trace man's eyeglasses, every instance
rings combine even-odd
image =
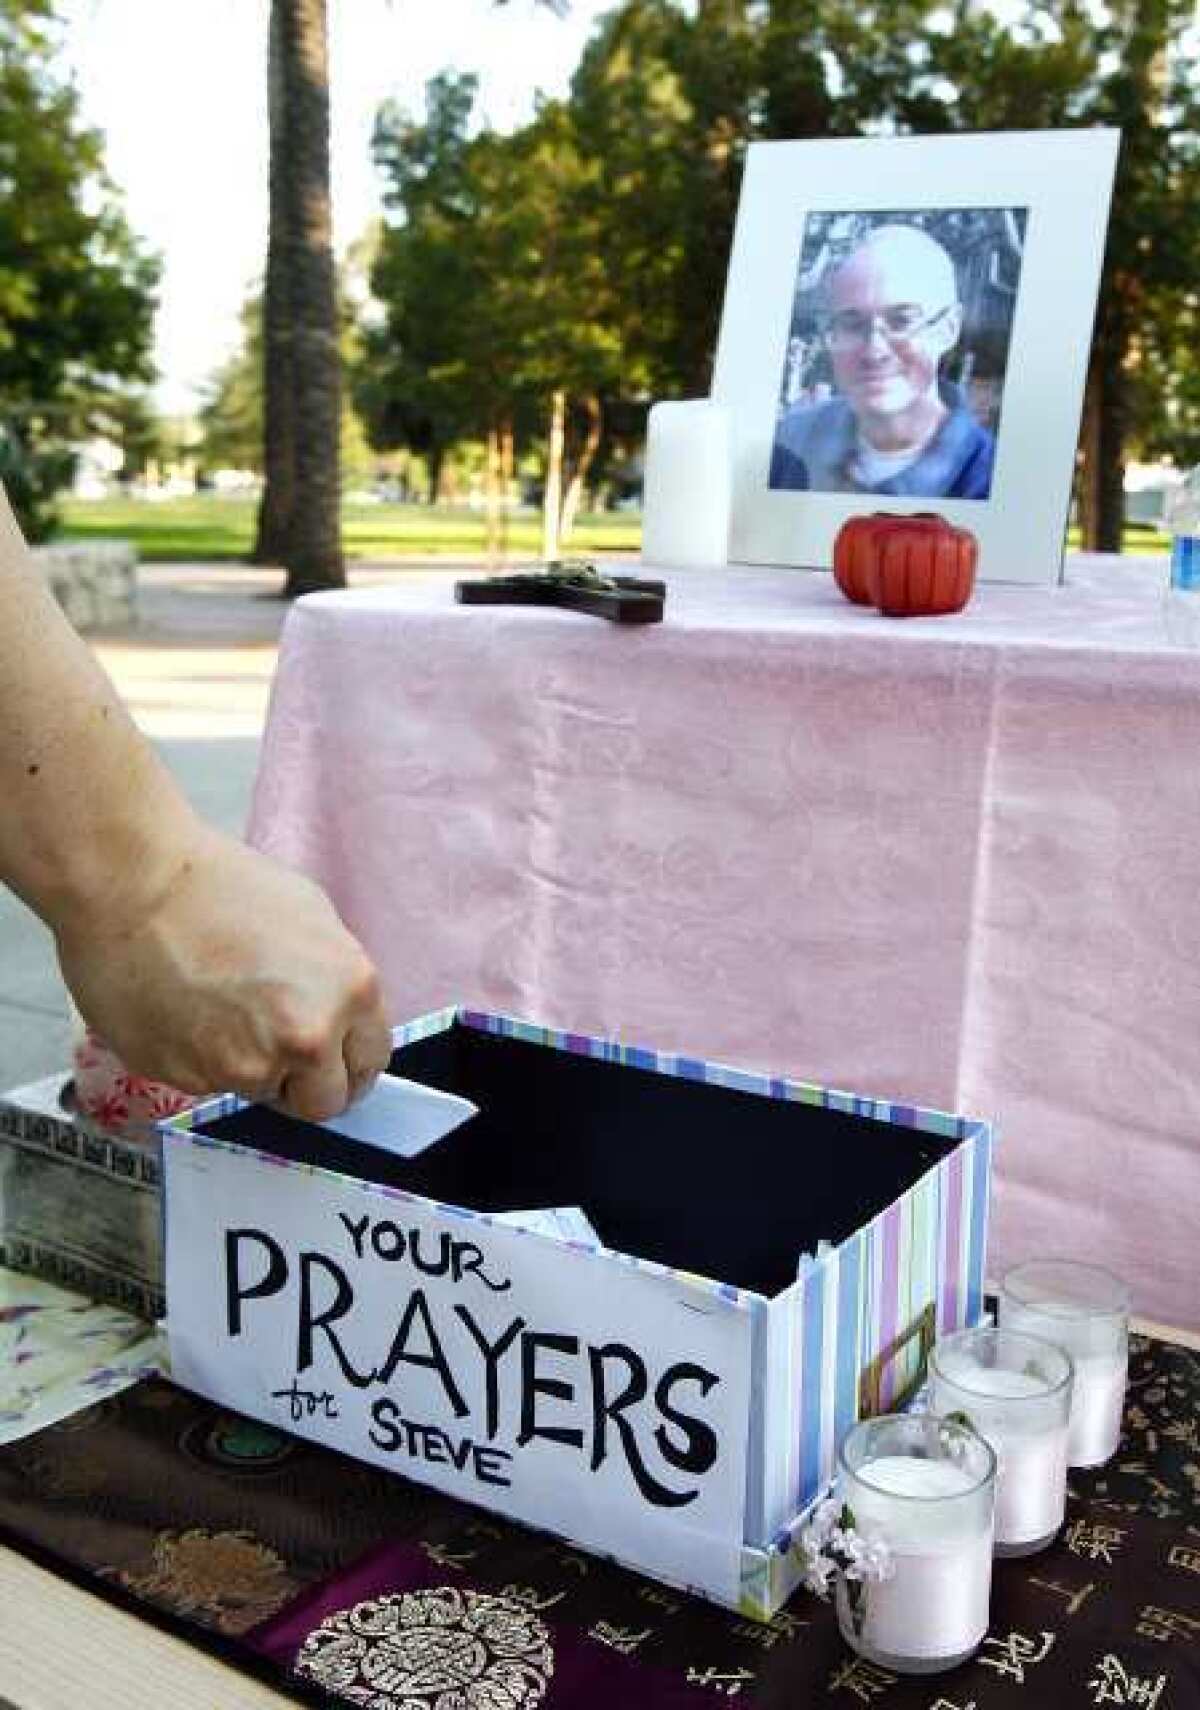
[[[837,311],[827,316],[824,325],[825,336],[832,347],[845,349],[862,347],[869,343],[877,323],[883,335],[892,344],[902,344],[911,341],[943,320],[951,311],[953,305],[946,305],[930,313],[917,304],[898,304],[886,307],[872,316],[856,310]]]

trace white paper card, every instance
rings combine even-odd
[[[229,1407],[567,1537],[660,1576],[736,1603],[743,1532],[752,1318],[746,1304],[682,1278],[634,1268],[607,1255],[554,1244],[319,1169],[290,1169],[206,1137],[178,1134],[165,1144],[168,1327],[173,1378]]]
[[[465,1098],[397,1076],[381,1074],[370,1092],[341,1115],[326,1121],[323,1126],[341,1136],[404,1157],[415,1156],[477,1114],[478,1107]]]
[[[555,1239],[579,1242],[599,1249],[603,1244],[581,1207],[557,1207],[493,1214],[493,1220],[498,1223],[520,1227],[550,1236]]]

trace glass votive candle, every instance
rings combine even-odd
[[[1070,1356],[1058,1345],[1006,1330],[983,1328],[958,1333],[936,1343],[928,1359],[931,1409],[940,1416],[962,1415],[996,1452],[995,1553],[1002,1556],[1031,1554],[1050,1545],[1062,1525],[1065,1510],[1068,1436],[1073,1370]]]
[[[1129,1295],[1123,1282],[1103,1268],[1069,1261],[1047,1260],[1026,1262],[1007,1273],[1000,1284],[998,1313],[999,1327],[1033,1335],[1063,1347],[1072,1356],[1074,1375],[1068,1441],[1068,1466],[1086,1468],[1102,1465],[1114,1455],[1120,1438],[1128,1362]]]
[[[987,1632],[992,1568],[995,1455],[988,1442],[966,1427],[929,1415],[887,1415],[858,1423],[845,1438],[839,1457],[839,1496],[852,1513],[854,1529],[861,1535],[881,1537],[892,1554],[892,1577],[861,1587],[861,1600],[856,1610],[844,1580],[837,1587],[838,1624],[847,1643],[871,1662],[898,1673],[932,1673],[954,1667],[974,1653]]]

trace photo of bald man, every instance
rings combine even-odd
[[[899,216],[841,216],[855,231],[871,218],[879,221],[847,247],[823,240],[816,257],[802,256],[796,325],[789,343],[788,381],[775,434],[768,484],[775,489],[984,500],[991,492],[995,438],[948,369],[963,336],[964,312],[959,271],[946,246],[926,229]],[[1015,289],[1007,285],[992,253],[986,263],[1002,290],[1009,320]],[[968,212],[954,218],[977,246],[985,226]],[[970,374],[974,355],[959,352],[959,374]],[[1011,221],[996,228],[1007,236],[1015,230]]]

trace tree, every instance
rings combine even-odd
[[[732,237],[732,181],[720,174],[721,147],[734,174],[747,139],[1107,125],[1121,129],[1122,144],[1085,395],[1079,488],[1084,544],[1093,549],[1121,550],[1124,460],[1130,448],[1190,462],[1200,453],[1200,381],[1195,354],[1200,315],[1200,95],[1187,33],[1195,18],[1191,0],[1116,0],[1099,10],[1075,0],[1031,0],[1018,15],[964,2],[951,8],[923,1],[769,0],[762,6],[701,4],[687,21],[665,0],[631,0],[605,20],[584,58],[572,92],[581,130],[604,158],[610,240],[630,260],[643,341],[651,337],[657,390],[701,390],[715,339],[723,264]]]
[[[601,20],[574,77],[569,102],[548,104],[514,137],[471,134],[469,92],[447,80],[433,90],[425,125],[395,118],[381,129],[395,212],[375,281],[387,318],[370,343],[373,422],[436,456],[463,433],[487,433],[497,409],[549,408],[552,445],[574,434],[586,462],[614,405],[623,412],[652,395],[702,395],[709,385],[745,150],[752,139],[1119,124],[1124,137],[1086,394],[1080,465],[1085,544],[1119,549],[1123,506],[1123,460],[1129,447],[1186,458],[1200,450],[1200,380],[1194,354],[1200,309],[1200,91],[1184,52],[1188,0],[1115,0],[1100,13],[1077,0],[1032,0],[1017,17],[976,3],[947,7],[938,0],[704,0],[629,0]],[[555,456],[547,456],[548,487],[555,486]]]
[[[429,83],[424,121],[385,108],[377,128],[376,155],[388,183],[389,220],[371,282],[384,311],[383,323],[366,334],[358,388],[377,445],[405,444],[429,457],[434,484],[445,448],[468,435],[487,440],[489,492],[494,495],[513,461],[515,440],[546,428],[545,551],[551,556],[569,529],[603,438],[603,395],[617,386],[622,370],[613,299],[619,286],[591,220],[595,172],[580,150],[570,110],[562,103],[545,103],[533,123],[512,137],[471,128],[475,80],[446,75]]]
[[[41,539],[54,527],[53,495],[71,474],[70,443],[106,426],[106,412],[117,410],[130,383],[152,380],[151,345],[157,263],[134,239],[103,167],[103,137],[81,125],[75,91],[59,81],[54,64],[53,10],[48,0],[0,0],[0,443],[5,483],[29,537]]]
[[[256,562],[280,562],[286,567],[286,596],[346,584],[340,532],[340,468],[341,368],[336,287],[332,247],[329,141],[328,38],[326,0],[271,0],[268,63],[268,105],[270,136],[270,215],[264,295],[264,489],[253,556]]]
[[[199,413],[203,437],[200,457],[206,469],[229,468],[262,473],[264,453],[264,389],[263,300],[261,292],[249,297],[241,310],[241,343],[210,380],[207,398]],[[361,476],[369,473],[372,463],[366,450],[362,425],[348,391],[343,389],[339,441],[342,472]],[[356,359],[360,334],[349,305],[342,299],[339,311],[339,340],[343,362]]]
[[[383,308],[382,322],[362,332],[362,360],[356,369],[355,394],[367,422],[371,441],[379,450],[404,445],[428,459],[431,503],[436,499],[445,451],[459,439],[478,432],[497,403],[489,396],[498,330],[480,229],[477,187],[472,183],[470,125],[477,79],[446,73],[427,85],[425,121],[417,122],[391,102],[379,112],[373,152],[384,182],[384,205],[389,215],[370,274],[371,291]]]
[[[122,462],[118,475],[119,481],[126,482],[142,477],[151,463],[164,457],[167,449],[164,423],[155,410],[152,398],[146,393],[131,392],[108,400],[105,405],[101,425],[106,437],[114,441],[121,450]]]
[[[1124,467],[1127,447],[1140,444],[1152,453],[1166,450],[1189,462],[1200,440],[1195,332],[1200,281],[1200,90],[1182,41],[1194,17],[1192,7],[1175,0],[1120,0],[1109,8],[1101,58],[1108,68],[1095,87],[1089,116],[1121,127],[1122,145],[1085,402],[1081,504],[1084,546],[1119,552],[1124,514]]]
[[[576,134],[595,171],[591,216],[598,253],[619,265],[619,291],[608,299],[622,350],[622,390],[627,396],[641,390],[660,396],[701,395],[708,390],[744,149],[751,130],[751,77],[739,7],[702,9],[688,18],[669,0],[631,0],[604,19],[584,54],[572,85],[571,108]]]
[[[209,382],[208,395],[198,414],[202,435],[202,459],[206,469],[229,468],[262,472],[264,457],[264,364],[262,295],[252,296],[243,306],[240,317],[242,342]]]
[[[1004,24],[985,12],[961,13],[952,36],[929,36],[926,67],[898,108],[906,125],[923,129],[1111,125],[1121,128],[1122,141],[1084,401],[1078,490],[1084,547],[1119,552],[1124,518],[1124,463],[1131,446],[1188,457],[1200,439],[1200,392],[1195,383],[1196,282],[1200,277],[1200,96],[1185,43],[1193,12],[1189,0],[1111,0],[1098,21],[1075,0],[1045,0]]]
[[[487,439],[494,451],[510,437],[544,433],[544,551],[551,556],[567,537],[586,483],[603,460],[613,413],[628,434],[631,404],[644,413],[649,394],[707,389],[748,117],[750,52],[745,24],[709,7],[695,25],[667,0],[635,0],[603,23],[576,76],[569,102],[543,102],[533,120],[512,137],[472,128],[473,80],[444,77],[430,83],[422,122],[387,108],[377,128],[376,155],[388,185],[389,220],[372,283],[385,318],[364,340],[365,359],[356,384],[378,445],[404,443],[438,462],[445,448],[467,434]]]

